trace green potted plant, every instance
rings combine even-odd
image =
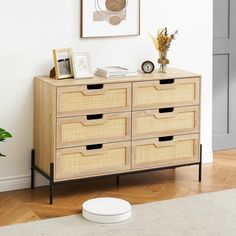
[[[0,142],[3,142],[7,139],[12,137],[12,135],[8,132],[5,130],[1,128],[0,129]],[[0,157],[5,157],[5,155],[1,153],[0,152]]]

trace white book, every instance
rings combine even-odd
[[[120,73],[108,73],[98,70],[95,72],[95,74],[100,76],[103,77],[107,78],[122,77],[136,76],[138,75],[137,72],[129,73],[122,72]]]
[[[105,78],[110,78],[125,77],[136,76],[139,74],[137,73],[133,73],[123,74],[125,73],[119,74],[110,74],[104,73],[97,71],[96,70],[95,74]]]
[[[137,70],[135,69],[127,68],[119,66],[108,66],[106,67],[100,67],[102,68],[98,67],[97,70],[99,72],[100,72],[104,73],[108,75],[122,75],[131,74],[129,73],[133,74],[136,73],[137,75]]]

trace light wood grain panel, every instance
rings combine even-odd
[[[79,146],[87,144],[101,143],[110,142],[130,140],[131,138],[131,112],[125,112],[127,113],[122,113],[100,114],[103,116],[98,116],[98,119],[88,120],[89,116],[82,116],[67,118],[59,118],[57,121],[57,148],[73,146]]]
[[[120,142],[116,143],[103,144],[99,149],[88,150],[88,146],[84,146],[75,148],[69,148],[61,149],[57,150],[56,173],[55,177],[56,181],[67,179],[71,179],[76,178],[92,176],[101,174],[117,172],[131,169],[130,168],[130,164],[131,152],[130,148],[131,144],[130,142]]]
[[[35,164],[49,175],[49,170],[50,162],[54,162],[56,143],[56,88],[43,82],[39,80],[35,80],[34,86],[34,138],[35,160]]]
[[[98,76],[94,75],[94,78],[90,79],[67,79],[58,81],[47,76],[42,76],[36,77],[39,79],[47,83],[57,87],[77,86],[80,85],[97,84],[101,83],[105,84],[109,83],[114,83],[114,84],[118,83],[144,81],[157,80],[170,79],[174,79],[172,78],[178,79],[198,77],[201,75],[194,73],[179,69],[175,68],[168,68],[167,73],[159,73],[156,71],[151,74],[145,74],[140,72],[138,75],[139,76],[129,77],[107,78],[105,78]]]
[[[171,146],[180,146],[181,142],[185,144],[184,148],[179,148],[179,154],[170,160],[164,155],[171,154],[168,148],[163,153],[162,162],[153,159],[155,151],[148,146],[149,150],[145,156],[150,162],[143,164],[142,158],[138,160],[137,166],[131,171],[130,166],[131,143],[127,141],[122,148],[120,141],[133,140],[163,136],[199,132],[199,124],[200,76],[193,73],[174,69],[170,69],[164,74],[154,73],[150,75],[139,74],[137,77],[108,79],[97,77],[93,79],[77,80],[62,80],[58,81],[42,77],[36,79],[35,94],[35,131],[36,165],[49,174],[49,162],[55,162],[57,172],[55,181],[67,180],[92,176],[100,176],[112,173],[134,172],[137,168],[144,169],[176,164],[197,160],[193,158],[183,160],[181,152],[190,152],[191,140],[176,140],[181,136],[175,136]],[[86,152],[84,145],[103,143],[104,153],[99,150]],[[102,118],[88,119],[88,115],[98,115],[102,113]],[[164,112],[159,109],[173,107],[173,111]],[[133,102],[133,119],[131,123],[131,98]],[[137,154],[144,153],[140,148]],[[131,137],[131,125],[133,128],[132,133]],[[38,152],[40,158],[37,160]],[[109,146],[112,142],[113,147]],[[153,106],[152,110],[148,108]]]
[[[171,141],[161,141],[157,138],[134,141],[132,143],[132,169],[137,169],[151,167],[163,166],[179,164],[187,163],[192,162],[197,162],[199,159],[199,139],[198,141],[199,135],[197,134],[186,135],[174,136]]]
[[[199,132],[199,106],[188,106],[186,107],[180,107],[172,108],[171,112],[167,112],[161,113],[163,109],[148,110],[133,112],[132,119],[132,138],[135,139],[147,138],[152,137],[170,135],[191,133],[195,132]]]
[[[57,102],[58,117],[67,116],[71,116],[87,114],[92,114],[113,112],[130,111],[131,109],[131,83],[121,83],[119,84],[95,84],[94,88],[88,87],[90,85],[71,87],[65,87],[57,89]],[[93,89],[97,86],[97,89]]]
[[[161,84],[161,81],[136,82],[133,85],[133,106],[132,104],[134,110],[149,109],[158,107],[181,106],[191,105],[195,105],[199,104],[199,78],[180,79],[176,79],[172,78],[174,79],[169,83],[167,79],[167,84]]]

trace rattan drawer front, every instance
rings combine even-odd
[[[62,147],[77,146],[96,143],[102,143],[120,141],[131,140],[131,112],[127,112],[123,113],[102,114],[82,116],[65,118],[58,118],[57,123],[57,147],[60,148]]]
[[[169,135],[182,134],[197,132],[199,132],[199,106],[190,106],[188,107],[166,108],[162,108],[154,110],[150,110],[140,111],[133,112],[132,133],[133,139],[137,139],[153,137]]]
[[[128,142],[122,142],[99,145],[81,146],[83,147],[61,149],[57,150],[56,161],[56,168],[55,177],[57,181],[60,180],[70,179],[89,176],[100,175],[128,170],[130,170],[131,149],[131,145],[130,141]]]
[[[131,83],[119,83],[117,84],[100,84],[69,87],[62,87],[57,89],[57,115],[60,117],[65,116],[69,116],[89,114],[95,114],[99,112],[104,113],[122,111],[129,111],[131,108]]]
[[[147,109],[161,107],[176,106],[195,105],[199,104],[199,86],[200,78],[189,78],[187,79],[172,79],[155,81],[141,82],[135,82],[133,86],[133,110]]]
[[[155,167],[173,165],[199,161],[199,134],[192,134],[190,135],[184,135],[168,137],[162,137],[162,140],[159,140],[159,138],[142,140],[133,141],[132,148],[133,148],[132,153],[132,169],[148,168]]]

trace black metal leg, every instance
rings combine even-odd
[[[200,156],[199,169],[199,182],[201,182],[202,178],[202,144],[200,144]]]
[[[31,189],[33,189],[35,184],[34,183],[35,181],[34,172],[35,168],[34,170],[35,162],[35,152],[33,149],[31,152]]]
[[[116,178],[116,185],[119,186],[120,184],[119,175],[117,175]]]
[[[50,204],[53,204],[53,189],[54,185],[53,187],[54,183],[54,164],[52,163],[50,163]]]

